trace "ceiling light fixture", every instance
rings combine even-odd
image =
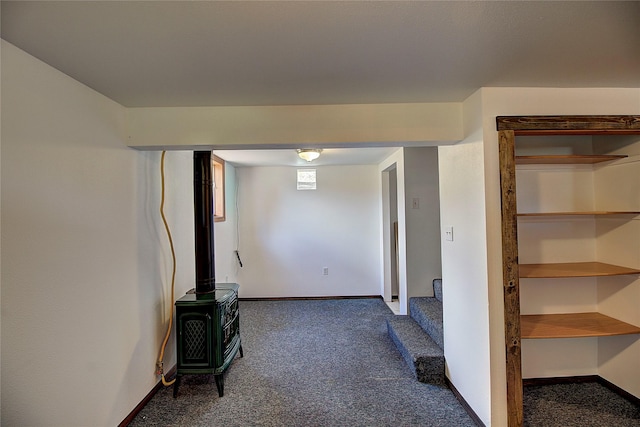
[[[322,149],[297,149],[298,156],[302,159],[308,162],[310,162],[316,159],[320,156]]]

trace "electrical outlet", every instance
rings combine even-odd
[[[322,272],[323,275],[325,276],[329,275],[329,268],[327,267],[323,267]]]

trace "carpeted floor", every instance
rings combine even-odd
[[[236,358],[225,375],[225,396],[219,399],[213,378],[209,376],[185,376],[176,399],[172,398],[172,388],[161,389],[132,422],[130,426],[397,426],[441,426],[462,427],[475,425],[448,388],[420,383],[416,381],[387,334],[385,319],[393,314],[380,299],[350,299],[346,300],[275,301],[240,301],[241,332],[245,358]]]
[[[543,426],[548,427],[640,427],[640,407],[618,395],[605,387],[595,382],[587,383],[546,385],[542,386],[528,386],[524,388],[524,427],[531,427]]]
[[[235,359],[225,376],[225,396],[219,399],[213,377],[204,375],[185,376],[177,399],[172,398],[172,388],[162,388],[132,422],[131,426],[388,426],[441,426],[462,427],[475,425],[448,388],[420,383],[416,381],[387,334],[385,319],[393,314],[380,299],[351,299],[346,300],[276,301],[240,301],[241,333],[245,357]],[[524,391],[524,426],[529,427],[640,427],[640,408],[597,383],[581,383],[526,387]]]

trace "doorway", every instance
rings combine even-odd
[[[383,263],[384,291],[383,289],[384,300],[391,310],[396,314],[401,314],[401,294],[402,290],[400,284],[400,244],[401,238],[400,233],[398,209],[398,177],[397,164],[395,162],[382,171],[383,227]]]

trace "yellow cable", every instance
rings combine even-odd
[[[173,320],[174,289],[175,285],[176,265],[176,259],[174,246],[170,229],[164,213],[165,187],[164,162],[166,151],[163,151],[161,158],[161,197],[160,212],[170,244],[172,259],[172,263],[171,296],[171,301],[172,303],[170,313],[169,323],[165,337],[161,347],[157,365],[157,374],[161,375],[162,383],[166,386],[172,385],[176,380],[166,381],[163,368],[163,361],[165,349],[171,333]]]

